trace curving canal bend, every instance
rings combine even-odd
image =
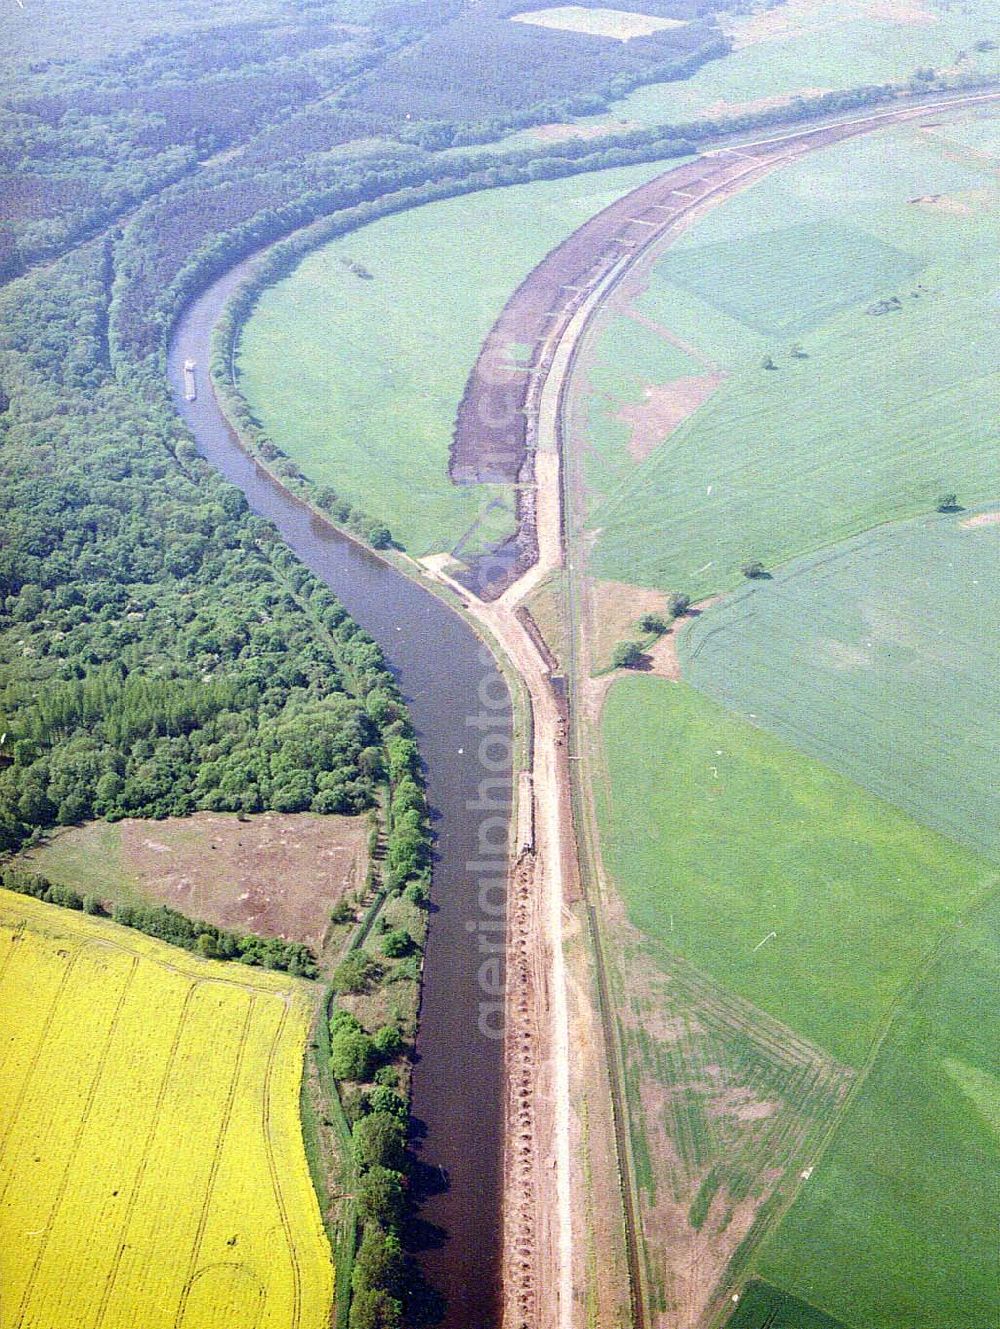
[[[169,377],[177,409],[192,430],[203,455],[244,494],[253,511],[272,521],[292,550],[338,596],[354,619],[381,645],[409,706],[427,769],[428,795],[435,819],[436,859],[413,1092],[415,1140],[425,1198],[419,1214],[420,1259],[428,1281],[447,1298],[444,1329],[496,1329],[500,1321],[500,1295],[503,1120],[502,959],[505,919],[512,717],[508,688],[491,657],[464,621],[433,595],[332,529],[276,485],[240,448],[208,386],[211,334],[226,302],[250,268],[244,263],[220,278],[189,306],[174,331],[169,350]],[[184,361],[190,357],[198,366],[198,400],[185,400]]]

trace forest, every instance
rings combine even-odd
[[[384,742],[407,729],[405,713],[379,648],[350,620],[336,598],[296,561],[267,524],[249,514],[244,498],[199,458],[163,394],[157,402],[119,383],[109,368],[106,339],[106,247],[95,241],[0,294],[0,353],[6,408],[0,418],[0,504],[4,536],[0,559],[0,650],[4,681],[0,697],[0,846],[10,851],[41,828],[94,817],[182,815],[193,810],[358,812],[372,805],[384,771]]]

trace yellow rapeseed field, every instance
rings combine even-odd
[[[0,890],[0,1329],[319,1329],[328,1324],[333,1292],[332,1263],[304,1153],[298,1114],[299,1085],[310,1011],[306,992],[286,976],[202,960],[122,928]]]

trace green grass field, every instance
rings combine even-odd
[[[475,525],[474,547],[513,530],[512,492],[500,486],[452,486],[446,472],[456,409],[481,342],[513,289],[547,252],[589,217],[667,166],[651,164],[497,190],[432,204],[377,222],[310,255],[290,277],[265,293],[243,335],[239,362],[243,388],[265,428],[310,478],[334,488],[364,510],[388,522],[395,536],[416,556],[451,548]],[[371,281],[354,275],[344,260],[356,262],[371,274]],[[531,349],[512,347],[515,358]]]
[[[722,21],[734,40],[735,49],[725,58],[709,62],[686,80],[642,86],[611,106],[606,114],[584,118],[580,123],[589,126],[646,126],[725,114],[727,109],[758,105],[769,99],[908,79],[918,67],[952,68],[960,51],[967,54],[961,68],[995,76],[1000,70],[998,51],[976,52],[974,43],[987,37],[999,40],[996,10],[991,0],[968,0],[960,5],[917,0],[913,3],[864,4],[864,0],[788,0],[783,5]]]
[[[1000,1322],[1000,1286],[997,1279],[997,1170],[1000,1157],[1000,1006],[996,978],[1000,954],[1000,902],[994,902],[965,921],[896,1018],[880,1054],[827,1152],[782,1225],[766,1243],[757,1264],[763,1277],[858,1329],[898,1329],[902,1326],[932,1326],[936,1329],[989,1329]]]
[[[945,124],[931,135],[910,129],[868,136],[821,152],[776,173],[703,218],[664,254],[635,310],[687,340],[730,372],[720,389],[641,463],[623,449],[627,431],[604,410],[609,374],[617,373],[621,395],[634,390],[630,370],[616,370],[615,324],[598,331],[587,353],[604,396],[577,382],[574,416],[591,409],[584,472],[591,498],[590,528],[600,532],[590,563],[595,576],[703,596],[738,583],[742,562],[757,557],[770,567],[883,522],[929,510],[939,492],[957,491],[964,503],[985,502],[996,495],[994,436],[1000,344],[996,335],[995,254],[1000,236],[1000,193],[983,149],[987,129],[1000,140],[1000,120],[976,121],[976,148],[954,142]],[[902,307],[879,316],[864,311],[892,296]],[[677,372],[666,369],[654,382],[666,383]],[[762,368],[763,356],[772,355],[777,369]],[[654,352],[648,350],[635,363],[650,365]],[[659,334],[640,328],[651,347]]]
[[[703,692],[759,724],[967,846],[1000,860],[1000,789],[995,778],[995,757],[1000,748],[1000,709],[995,690],[1000,671],[1000,646],[990,626],[1000,620],[1000,524],[963,528],[964,517],[949,514],[879,529],[830,551],[796,562],[769,581],[755,582],[704,614],[682,636],[680,650],[686,678]]]
[[[727,1329],[843,1329],[843,1327],[822,1312],[779,1290],[759,1281],[753,1281],[743,1293],[738,1308],[727,1322]]]
[[[622,892],[632,923],[669,953],[674,948],[721,983],[851,1065],[862,1063],[890,1006],[917,976],[930,951],[978,897],[999,880],[991,864],[922,826],[818,762],[738,718],[685,685],[638,675],[614,684],[605,703],[602,734],[609,782],[599,809],[605,861]],[[777,936],[755,949],[772,930]]]

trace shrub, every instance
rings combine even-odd
[[[395,1231],[401,1223],[405,1207],[405,1178],[400,1172],[374,1164],[362,1175],[357,1191],[357,1211],[360,1221],[365,1224],[376,1223],[388,1231]]]
[[[371,1287],[356,1291],[352,1297],[349,1319],[349,1329],[402,1329],[403,1324],[401,1303],[382,1289]]]
[[[331,1037],[331,1053],[330,1064],[332,1072],[337,1079],[356,1081],[363,1081],[369,1078],[377,1059],[376,1049],[371,1039],[362,1029],[341,1029]]]
[[[662,615],[655,613],[646,613],[639,619],[639,625],[643,632],[661,635],[667,631],[668,627],[667,621]]]
[[[387,1113],[405,1120],[407,1115],[407,1105],[402,1096],[394,1089],[388,1086],[378,1085],[368,1093],[366,1101],[368,1111],[374,1113]]]
[[[393,958],[399,958],[409,953],[413,944],[410,934],[404,929],[393,929],[386,932],[382,940],[382,949],[386,956]]]
[[[375,1112],[361,1118],[353,1127],[352,1135],[355,1159],[361,1168],[376,1166],[401,1171],[404,1165],[405,1143],[405,1126],[397,1116],[387,1113]]]
[[[627,641],[618,644],[615,648],[612,657],[612,664],[617,668],[633,668],[639,664],[643,657],[643,653],[639,644],[631,641]]]
[[[955,511],[958,506],[956,493],[947,493],[941,495],[937,501],[937,511],[942,513]]]
[[[683,593],[674,592],[669,595],[667,603],[669,614],[675,618],[685,614],[690,606],[691,601],[689,596]]]
[[[377,972],[377,964],[364,949],[359,948],[351,951],[337,967],[332,976],[332,983],[335,989],[342,992],[356,994],[366,991]]]
[[[398,1237],[385,1231],[378,1224],[370,1224],[366,1228],[355,1258],[352,1274],[352,1290],[356,1296],[371,1289],[380,1289],[391,1296],[399,1296],[403,1290],[405,1277],[402,1250]]]
[[[386,1060],[390,1060],[399,1054],[403,1047],[403,1040],[399,1029],[393,1025],[383,1025],[373,1035],[373,1044],[379,1056]]]
[[[749,579],[758,579],[765,576],[765,569],[763,564],[758,560],[748,560],[742,564],[741,570],[743,575]]]

